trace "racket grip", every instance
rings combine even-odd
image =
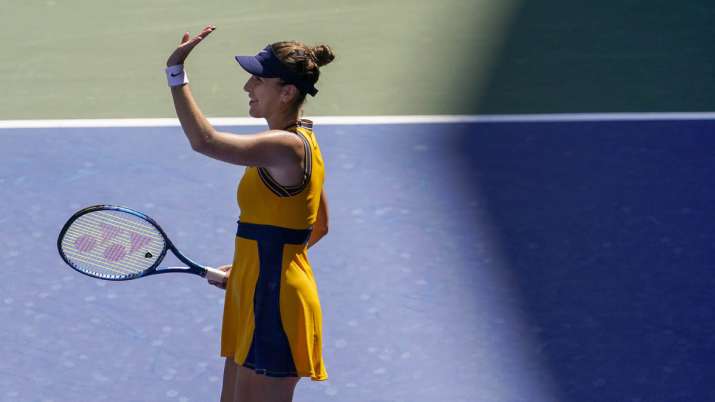
[[[206,267],[207,272],[206,276],[207,280],[211,282],[224,283],[226,280],[227,276],[226,272],[225,272],[221,270],[209,267]]]

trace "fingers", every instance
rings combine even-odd
[[[187,40],[181,44],[180,47],[186,50],[188,56],[188,52],[189,52],[213,31],[216,27],[207,27],[194,37],[190,39],[187,31],[183,37]]]
[[[212,25],[208,25],[195,37],[192,40],[193,43],[196,44],[205,38],[216,29],[216,27]]]
[[[194,46],[207,37],[211,33],[217,28],[213,25],[209,25],[204,27],[201,32],[191,39],[189,32],[185,32],[182,37],[181,41],[180,46]]]
[[[204,39],[217,28],[213,25],[206,25],[199,34],[192,38],[188,32],[185,32],[182,36],[181,42],[180,44],[169,57],[167,61],[167,66],[179,64],[183,64],[185,60],[194,47]]]
[[[211,278],[207,278],[209,284],[217,287],[221,289],[226,289],[227,277],[223,279],[218,279],[217,277],[213,277]]]

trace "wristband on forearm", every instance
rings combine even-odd
[[[184,70],[183,64],[179,64],[175,65],[169,66],[165,69],[167,77],[169,87],[174,87],[181,86],[189,82],[187,73]]]

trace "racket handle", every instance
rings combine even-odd
[[[226,272],[225,272],[221,270],[209,267],[206,267],[207,272],[206,277],[209,282],[224,283],[226,280],[227,276]]]

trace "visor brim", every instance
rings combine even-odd
[[[242,68],[247,72],[253,75],[264,77],[266,73],[263,66],[255,56],[235,56],[235,59]]]

